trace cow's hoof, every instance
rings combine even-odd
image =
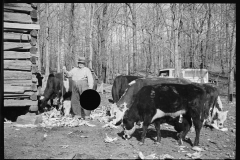
[[[139,142],[139,145],[143,145],[144,143],[143,142]]]
[[[179,138],[178,143],[179,146],[183,145],[183,143],[182,139],[180,139]]]
[[[153,143],[156,145],[160,145],[161,143],[157,141]]]

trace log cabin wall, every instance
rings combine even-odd
[[[37,5],[33,3],[4,3],[4,57],[4,107],[13,107],[30,106],[30,111],[37,111],[37,93],[37,88],[38,82],[36,78],[37,72],[38,74],[39,55],[37,47],[38,31],[41,28],[38,22],[37,11]]]

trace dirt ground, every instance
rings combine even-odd
[[[154,144],[154,140],[156,137],[156,133],[153,127],[149,128],[145,142],[145,144],[141,146],[138,144],[140,139],[141,129],[134,133],[133,137],[129,140],[124,140],[122,137],[122,128],[114,129],[101,127],[105,124],[94,120],[89,122],[96,125],[95,127],[83,126],[69,128],[71,127],[55,127],[51,129],[43,128],[39,127],[35,128],[18,128],[13,126],[16,122],[9,124],[4,124],[4,155],[5,159],[70,159],[74,157],[74,159],[83,159],[87,158],[98,159],[138,159],[139,152],[142,152],[144,156],[150,155],[155,153],[157,157],[167,154],[171,156],[175,159],[188,159],[187,153],[192,153],[196,152],[191,149],[191,145],[187,142],[183,142],[184,150],[180,150],[180,148],[176,143],[176,133],[172,126],[163,124],[161,127],[161,133],[162,135],[161,144]],[[229,110],[227,119],[225,122],[224,127],[228,127],[228,131],[225,132],[213,129],[202,127],[200,138],[200,148],[206,149],[201,154],[201,159],[218,159],[235,158],[236,146],[236,103],[227,104],[226,97],[221,97],[224,105],[224,110]],[[109,105],[106,95],[100,94],[102,99],[100,106],[104,106]],[[107,133],[109,137],[113,138],[117,137],[117,140],[111,143],[104,142]],[[187,136],[190,137],[193,143],[195,136],[195,132],[189,132]]]

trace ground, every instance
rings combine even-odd
[[[4,124],[4,153],[5,159],[68,159],[72,158],[85,159],[103,159],[137,159],[139,152],[142,152],[144,156],[146,156],[154,153],[158,156],[166,154],[170,155],[175,159],[184,159],[189,158],[185,155],[188,153],[194,153],[189,143],[183,142],[185,152],[180,151],[179,147],[176,143],[176,133],[172,126],[168,125],[162,125],[161,130],[162,138],[160,144],[154,144],[154,140],[156,136],[156,133],[153,127],[150,127],[144,145],[139,145],[140,133],[142,132],[135,132],[133,136],[130,140],[126,140],[122,139],[122,128],[114,129],[101,127],[105,124],[97,121],[92,121],[89,123],[97,125],[94,127],[85,126],[73,127],[57,127],[50,129],[38,127],[36,128],[18,128],[13,126],[16,122],[9,124]],[[200,147],[206,150],[200,153],[202,154],[201,159],[216,159],[235,158],[236,146],[236,107],[235,102],[232,104],[228,104],[225,97],[221,97],[224,105],[224,110],[229,110],[227,119],[225,122],[224,127],[228,127],[228,131],[225,132],[213,129],[202,127],[200,138]],[[104,106],[109,105],[106,95],[107,94],[101,95],[102,100],[100,106]],[[117,140],[110,143],[103,142],[106,134],[110,137],[113,138],[117,137]],[[195,132],[189,132],[187,136],[193,141],[195,137]]]

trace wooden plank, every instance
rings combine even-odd
[[[4,93],[23,93],[28,90],[32,90],[32,87],[31,86],[27,87],[25,86],[12,86],[8,84],[9,85],[4,85]]]
[[[3,36],[4,41],[12,41],[15,40],[13,41],[30,42],[31,40],[31,36],[28,34],[14,33],[12,33],[4,32],[4,38]]]
[[[31,10],[32,12],[32,8],[30,4],[22,3],[4,3],[4,11],[8,11],[6,10],[12,11],[24,13],[30,13]]]
[[[21,70],[31,71],[31,61],[27,60],[4,60],[4,69],[8,69]]]
[[[13,96],[21,96],[22,95],[31,96],[31,95],[36,93],[37,92],[27,91],[23,93],[4,93],[4,98],[6,96],[10,96],[8,97]]]
[[[31,24],[32,22],[31,16],[27,15],[29,14],[20,13],[4,12],[4,22],[15,22],[27,24]]]
[[[17,33],[26,34],[30,34],[30,30],[20,29],[8,29],[4,28],[4,33],[8,32],[11,33]]]
[[[22,99],[22,98],[26,99],[30,99],[31,96],[29,95],[23,95],[9,96],[5,96],[4,94],[4,99]]]
[[[4,70],[4,78],[5,80],[12,79],[17,79],[21,80],[19,79],[24,80],[22,79],[29,80],[27,79],[31,80],[32,78],[32,74],[31,72],[21,71],[8,71]]]
[[[31,86],[33,82],[33,80],[4,80],[4,85],[7,84],[11,84],[13,86]]]
[[[30,43],[26,43],[12,42],[4,42],[4,50],[15,49],[21,48],[22,49],[30,49],[31,48],[31,44]]]
[[[26,106],[37,105],[38,103],[38,101],[26,100],[4,100],[4,107],[9,107],[13,106],[15,107],[18,106],[20,107],[23,106],[21,107]]]
[[[37,54],[32,54],[29,52],[24,52],[10,51],[4,51],[4,60],[10,59],[8,60],[13,59],[30,59],[30,57],[35,56],[35,57],[39,57],[39,55]]]
[[[4,22],[4,28],[9,29],[25,29],[30,30],[35,29],[39,30],[40,29],[40,25],[38,24],[27,24],[13,23]]]

